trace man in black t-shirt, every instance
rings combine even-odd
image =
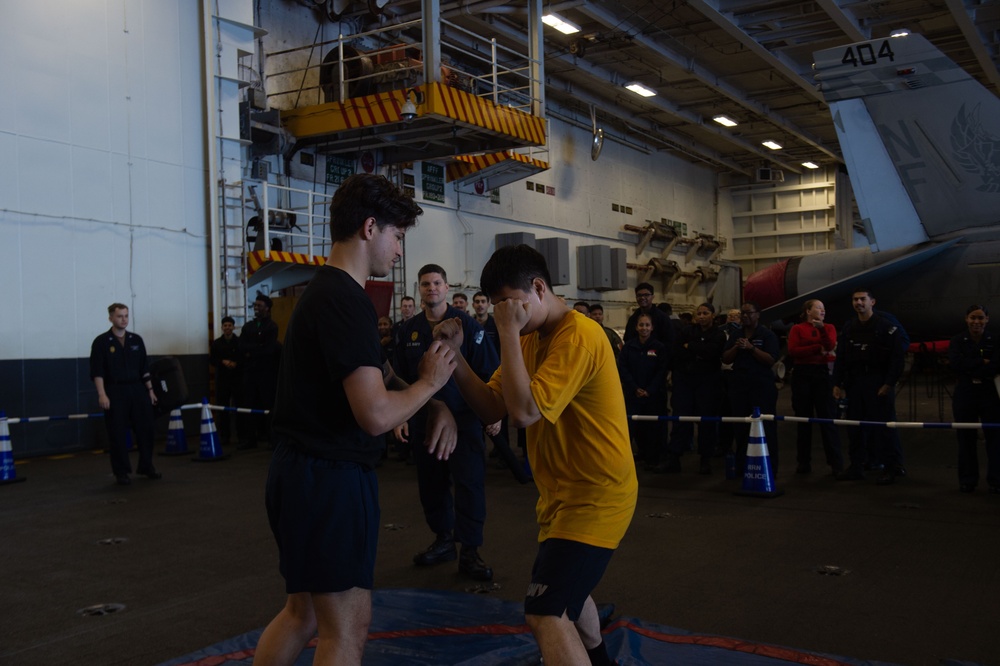
[[[330,207],[331,252],[298,302],[287,327],[271,428],[276,446],[269,469],[266,491],[267,516],[279,550],[279,566],[288,594],[285,606],[262,633],[254,658],[261,663],[292,663],[318,630],[315,664],[360,664],[371,618],[371,596],[379,523],[378,491],[374,468],[382,450],[376,438],[414,415],[448,380],[455,366],[451,350],[435,342],[422,359],[417,380],[410,386],[402,385],[382,362],[375,309],[362,288],[368,276],[386,276],[402,255],[402,239],[422,210],[384,177],[360,173],[347,179],[336,192]],[[447,460],[456,443],[455,421],[445,407],[435,403],[428,410],[426,445],[432,456]]]
[[[857,315],[846,322],[838,334],[835,362],[833,370],[833,396],[835,400],[848,399],[847,418],[851,420],[888,422],[896,420],[895,401],[895,386],[902,375],[909,339],[904,329],[891,314],[873,311],[876,300],[868,288],[859,288],[852,293],[852,305]],[[905,476],[902,448],[897,431],[884,427],[861,426],[849,428],[849,445],[850,466],[838,475],[839,480],[863,480],[865,465],[883,465],[882,473],[875,482],[880,485],[892,485],[898,476]]]
[[[238,341],[241,364],[242,385],[238,403],[240,407],[261,410],[269,410],[273,408],[275,394],[280,350],[279,329],[271,317],[272,299],[258,290],[253,305],[254,319],[243,326]],[[269,440],[268,418],[262,414],[240,414],[237,421],[239,449],[256,448],[258,435]]]
[[[97,391],[99,404],[104,411],[109,438],[109,447],[112,469],[118,485],[130,485],[131,466],[127,445],[128,428],[135,431],[139,452],[138,473],[152,479],[159,479],[162,475],[153,467],[152,456],[154,433],[154,417],[152,408],[157,402],[150,374],[145,346],[141,337],[126,330],[129,323],[129,308],[121,302],[108,306],[109,320],[112,325],[108,331],[96,337],[92,344],[90,359],[90,375]]]

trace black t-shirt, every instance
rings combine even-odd
[[[118,344],[112,329],[108,331],[96,337],[92,344],[90,359],[90,378],[102,377],[106,388],[117,385],[137,384],[150,378],[147,354],[142,338],[136,334],[125,331],[123,344]]]
[[[376,311],[368,296],[349,274],[333,266],[324,266],[319,269],[295,307],[286,332],[273,417],[272,431],[290,446],[319,458],[356,462],[373,468],[381,455],[381,447],[357,424],[344,389],[343,380],[359,367],[381,368],[381,347],[378,335]]]

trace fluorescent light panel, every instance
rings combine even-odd
[[[772,150],[779,150],[783,147],[781,145],[771,140],[762,142],[762,144]]]
[[[818,169],[819,167],[818,165],[813,162],[809,161],[805,162],[804,161],[801,165],[809,169]]]
[[[547,14],[542,17],[542,22],[559,31],[564,34],[573,34],[579,32],[580,28],[571,22],[555,14]]]
[[[737,125],[737,122],[725,115],[717,115],[712,119],[717,123],[726,127],[733,127]]]
[[[651,97],[656,95],[656,92],[640,83],[636,82],[632,82],[624,86],[630,91],[643,97]]]

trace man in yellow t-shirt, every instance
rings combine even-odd
[[[460,357],[454,375],[464,398],[483,422],[492,423],[507,415],[514,426],[527,428],[529,460],[540,495],[536,508],[539,527],[539,547],[525,601],[525,614],[547,666],[612,663],[603,644],[596,607],[591,596],[631,521],[637,498],[637,480],[629,441],[625,405],[613,352],[599,324],[570,308],[553,291],[543,255],[526,244],[497,249],[484,268],[479,285],[492,300],[503,362],[488,383],[483,383]],[[452,347],[462,344],[462,326],[448,319],[435,328],[435,337]]]

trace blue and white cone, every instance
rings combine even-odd
[[[173,409],[170,413],[166,448],[162,455],[171,456],[189,454],[188,444],[184,429],[182,414],[180,409]]]
[[[203,462],[209,462],[227,459],[229,456],[222,453],[220,442],[208,403],[207,398],[203,398],[200,440],[199,456],[192,460]]]
[[[743,482],[741,490],[736,494],[770,498],[780,496],[783,492],[775,488],[774,479],[759,408],[755,407],[752,416]]]
[[[13,456],[7,419],[4,412],[0,412],[0,484],[9,484],[26,480],[24,477],[18,478],[16,472]]]

